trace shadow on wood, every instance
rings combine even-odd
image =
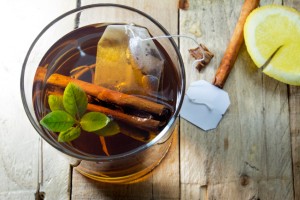
[[[73,170],[72,194],[72,199],[80,199],[84,198],[99,199],[150,199],[179,199],[180,186],[179,181],[179,158],[178,135],[178,128],[176,127],[174,135],[173,142],[169,151],[166,156],[158,166],[150,173],[138,180],[129,184],[114,184],[98,182],[87,178],[78,173],[76,170]]]

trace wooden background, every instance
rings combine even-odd
[[[154,172],[141,182],[128,185],[116,185],[100,183],[85,178],[72,169],[65,158],[57,151],[39,138],[27,119],[21,101],[19,89],[19,82],[22,63],[30,44],[42,28],[57,16],[68,10],[88,4],[105,2],[125,4],[144,11],[156,19],[172,34],[182,34],[191,36],[208,47],[216,55],[208,67],[200,73],[191,67],[192,59],[188,53],[188,49],[194,47],[193,42],[186,39],[179,39],[178,42],[185,64],[187,79],[187,86],[193,81],[201,79],[211,81],[228,43],[238,17],[243,0],[191,0],[189,10],[178,10],[178,0],[163,0],[159,1],[147,0],[116,0],[112,1],[92,0],[35,0],[21,1],[1,0],[0,22],[1,26],[0,37],[0,83],[1,87],[0,116],[0,199],[151,199],[261,199],[300,199],[300,87],[294,87],[283,84],[264,75],[252,62],[243,44],[233,70],[224,88],[230,94],[231,106],[216,130],[204,132],[183,119],[180,119],[176,131],[176,140],[165,160]],[[300,0],[261,0],[261,5],[274,3],[292,6],[300,10]]]

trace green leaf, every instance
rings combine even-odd
[[[78,86],[72,83],[69,83],[65,89],[63,96],[63,103],[65,110],[71,114],[72,116],[76,116],[81,117],[84,113],[85,112],[87,107],[88,101],[87,97],[84,91]]]
[[[110,120],[105,114],[98,112],[90,112],[86,114],[82,117],[82,118],[80,122],[82,129],[86,131],[91,132],[98,130],[106,126]]]
[[[81,128],[78,126],[76,127],[72,127],[65,131],[60,132],[59,136],[58,137],[58,141],[61,142],[69,142],[79,137],[81,132]]]
[[[49,106],[51,110],[51,111],[60,110],[64,110],[63,101],[63,100],[62,96],[53,95],[49,95],[48,100]]]
[[[105,127],[101,129],[94,132],[95,133],[100,136],[110,136],[120,133],[120,128],[118,124],[114,121],[110,121]]]
[[[71,115],[64,111],[58,110],[47,114],[40,122],[40,124],[49,130],[54,132],[58,132],[65,131],[71,127],[72,127],[75,122],[75,120]]]

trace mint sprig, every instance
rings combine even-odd
[[[40,122],[41,125],[47,129],[54,132],[59,132],[58,141],[61,142],[69,142],[76,139],[80,136],[82,130],[89,132],[93,132],[100,136],[109,136],[114,135],[120,132],[119,126],[116,122],[112,120],[104,114],[99,112],[86,112],[88,103],[87,96],[83,89],[77,85],[73,83],[69,83],[65,89],[63,96],[55,95],[49,95],[48,100],[49,105],[51,112],[46,115]]]

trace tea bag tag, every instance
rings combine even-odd
[[[228,93],[205,81],[201,80],[192,83],[185,96],[181,110],[180,115],[184,118],[205,131],[216,128],[229,106],[230,102]],[[199,65],[203,68],[209,63],[213,56],[213,54],[202,44],[198,45],[197,41],[190,36],[180,35],[170,35],[166,36],[156,36],[151,39],[156,39],[172,37],[180,37],[189,39],[193,40],[198,47],[190,51],[191,54],[195,59],[191,66],[195,66],[200,72]]]
[[[180,115],[182,117],[205,131],[213,129],[217,127],[223,116],[230,104],[230,101],[228,93],[221,89],[216,87],[209,83],[203,80],[201,80],[192,83],[186,93],[181,110]]]

